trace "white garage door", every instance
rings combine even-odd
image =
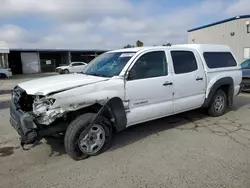
[[[29,74],[36,73],[40,72],[39,63],[38,53],[21,53],[22,69],[23,73],[25,74]]]

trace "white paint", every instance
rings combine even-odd
[[[26,74],[39,73],[40,71],[39,58],[38,53],[34,52],[32,53],[21,53],[22,69],[23,73]]]
[[[119,75],[112,78],[106,78],[81,74],[61,75],[34,80],[19,84],[21,88],[25,89],[28,94],[34,94],[39,93],[43,95],[48,99],[52,97],[55,101],[48,111],[59,110],[63,113],[92,105],[96,103],[104,104],[109,98],[118,97],[124,102],[126,108],[128,108],[127,117],[128,121],[127,126],[171,115],[201,107],[208,95],[213,85],[218,79],[226,77],[232,77],[234,82],[234,96],[238,93],[240,86],[242,75],[239,64],[234,67],[211,69],[208,68],[203,57],[203,53],[207,51],[228,52],[232,50],[226,46],[218,45],[204,45],[190,44],[188,45],[174,45],[170,47],[147,47],[126,49],[116,50],[111,52],[135,52],[135,54],[128,62]],[[168,75],[158,77],[134,80],[127,80],[128,71],[136,62],[139,57],[146,53],[160,50],[165,51],[168,67]],[[172,58],[170,54],[170,50],[177,50],[192,51],[195,55],[196,60],[198,65],[198,69],[189,73],[179,74],[175,74],[173,70]],[[173,85],[163,86],[166,81],[172,82]],[[61,90],[65,91],[49,95],[52,92],[60,91]],[[197,77],[203,78],[203,80],[197,81]]]
[[[180,74],[173,74],[173,76],[174,84],[173,84],[175,95],[174,94],[174,99],[175,113],[180,112],[187,110],[196,108],[201,106],[205,99],[206,77],[201,59],[199,58],[199,54],[193,49],[188,49],[188,51],[190,51],[194,53],[196,60],[198,69],[192,72]],[[171,50],[177,50],[179,49],[173,47],[170,51],[171,53]],[[198,78],[202,78],[204,80],[195,80]],[[171,64],[172,63],[173,63],[171,58],[169,58]],[[169,55],[170,57],[170,52]]]
[[[173,101],[173,86],[162,86],[167,81],[172,82],[172,75],[164,76],[146,79],[132,80],[126,82],[126,99],[129,100],[130,113],[128,113],[128,124],[135,124],[142,121],[146,119],[151,119],[155,117],[160,115],[160,116],[173,114],[174,110]]]
[[[87,76],[83,74],[71,74],[67,75],[59,75],[46,77],[28,81],[19,84],[19,86],[25,89],[28,94],[34,94],[38,92],[43,93],[41,94],[46,95],[50,93],[68,88],[77,86],[81,85],[92,84],[100,81],[107,80],[106,78],[90,76]]]

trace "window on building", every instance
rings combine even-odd
[[[244,48],[244,59],[250,59],[250,48]]]
[[[131,70],[132,74],[132,77],[128,80],[142,79],[155,77],[164,76],[168,74],[167,65],[166,55],[164,51],[155,51],[153,52],[149,52],[141,56],[136,62]]]
[[[237,65],[237,63],[236,61],[230,52],[205,52],[204,55],[205,60],[208,67],[211,68],[215,68],[228,67],[232,67]]]
[[[182,74],[192,72],[198,69],[198,68],[195,56],[194,56],[193,52],[189,51],[171,51],[171,55],[173,62],[174,70],[175,74]]]

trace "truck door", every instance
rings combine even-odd
[[[175,113],[190,110],[196,108],[201,107],[205,99],[206,83],[206,77],[204,69],[200,57],[196,51],[192,50],[170,50],[170,56],[172,60],[173,66],[173,77],[174,83],[173,81],[174,97],[174,105]]]
[[[128,122],[128,126],[150,120],[166,116],[173,113],[173,84],[172,75],[168,73],[169,67],[167,61],[166,54],[164,50],[158,50],[156,51],[145,52],[136,59],[132,65],[125,83],[125,98],[129,103],[129,111],[127,115]]]

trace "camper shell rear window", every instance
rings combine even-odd
[[[205,59],[207,66],[212,69],[215,68],[232,67],[237,66],[237,63],[235,59],[231,53],[229,52],[204,52],[203,55]]]

